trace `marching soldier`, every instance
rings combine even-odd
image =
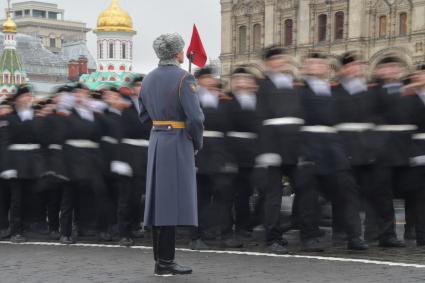
[[[175,261],[175,226],[198,226],[196,184],[195,153],[201,149],[203,141],[203,126],[204,116],[200,107],[195,78],[178,67],[184,60],[184,42],[179,34],[164,34],[155,40],[153,46],[160,60],[159,67],[146,76],[144,80],[140,98],[141,118],[143,122],[153,120],[153,126],[150,137],[149,149],[144,222],[145,226],[153,226],[153,241],[156,275],[191,274],[192,269],[178,265]]]
[[[226,105],[226,118],[228,121],[228,131],[226,135],[226,140],[229,152],[232,153],[233,163],[237,165],[237,173],[234,178],[232,185],[235,191],[235,222],[236,234],[240,237],[251,238],[250,208],[249,201],[254,189],[253,175],[255,166],[255,158],[258,152],[258,142],[259,120],[257,102],[257,86],[255,77],[246,67],[238,67],[233,72],[231,80],[231,92],[227,95],[231,98]]]
[[[24,197],[24,195],[30,193],[35,194],[34,188],[38,180],[44,172],[44,168],[39,137],[39,119],[35,117],[34,111],[32,108],[33,97],[29,86],[23,84],[18,90],[13,98],[14,102],[14,112],[8,116],[8,138],[5,169],[2,173],[2,177],[9,180],[10,192],[10,225],[11,241],[17,243],[27,241],[23,235]]]
[[[222,94],[221,90],[218,86],[219,81],[214,76],[214,71],[210,66],[199,70],[195,73],[199,86],[198,92],[201,106],[205,116],[204,143],[203,150],[196,157],[198,188],[198,209],[200,221],[199,227],[192,232],[192,240],[190,244],[191,249],[199,250],[209,248],[203,241],[208,224],[212,222],[211,215],[218,215],[218,217],[214,217],[217,221],[220,228],[221,246],[225,248],[238,248],[243,245],[233,237],[233,219],[232,215],[234,200],[234,191],[232,188],[232,182],[236,169],[235,164],[231,164],[232,161],[227,151],[225,137],[229,122],[226,116],[226,104],[230,99]],[[210,206],[213,198],[213,208]]]
[[[259,81],[258,99],[259,109],[262,121],[260,140],[262,148],[262,153],[256,159],[258,167],[267,169],[265,189],[264,220],[266,231],[266,240],[270,251],[276,253],[287,253],[287,240],[282,238],[282,231],[280,223],[282,193],[283,191],[282,176],[288,176],[293,187],[295,185],[293,181],[295,171],[298,158],[299,130],[304,121],[301,107],[300,98],[294,90],[294,79],[291,72],[290,57],[286,53],[285,49],[276,46],[272,46],[264,50],[263,58],[266,69],[265,75],[265,79]]]
[[[376,213],[376,219],[369,217],[366,219],[365,238],[369,240],[379,239],[379,245],[385,247],[405,247],[404,243],[398,240],[395,231],[395,214],[393,204],[393,192],[399,192],[402,183],[406,180],[409,169],[409,155],[407,150],[410,146],[412,133],[417,129],[417,125],[409,124],[407,118],[403,104],[402,94],[403,82],[401,81],[403,72],[401,64],[398,58],[394,57],[387,57],[379,61],[374,72],[379,83],[371,89],[376,97],[376,107],[375,120],[377,125],[374,129],[374,144],[376,155],[376,160],[373,172],[373,191],[376,196],[376,204],[381,207]],[[372,231],[378,228],[378,233],[376,236]],[[373,216],[373,211],[371,211],[369,216]]]
[[[333,204],[340,203],[342,210],[338,212],[344,220],[344,229],[348,235],[348,243],[347,248],[353,250],[365,250],[369,247],[360,239],[361,233],[361,226],[358,203],[358,195],[354,179],[349,172],[350,167],[340,140],[334,127],[336,120],[335,100],[332,96],[331,87],[327,79],[329,71],[329,63],[323,55],[313,52],[305,61],[303,67],[305,86],[297,89],[301,97],[305,120],[305,125],[301,129],[301,138],[300,153],[295,180],[295,186],[299,208],[300,233],[302,244],[302,250],[307,251],[323,251],[324,247],[318,236],[318,214],[318,199],[320,191],[332,200]]]
[[[71,238],[73,219],[73,213],[78,203],[82,201],[81,197],[91,193],[95,196],[94,204],[96,217],[98,235],[101,240],[111,240],[111,236],[107,231],[109,227],[108,210],[109,199],[106,191],[102,173],[103,166],[99,143],[102,136],[102,125],[100,121],[101,118],[91,110],[88,104],[88,91],[85,86],[79,84],[74,87],[73,94],[75,99],[73,108],[70,115],[66,118],[66,133],[64,145],[64,152],[70,181],[68,185],[64,190],[62,199],[60,223],[61,223],[61,242],[65,244],[73,244],[75,240]]]

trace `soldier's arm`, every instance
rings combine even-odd
[[[186,124],[187,130],[193,142],[195,150],[199,150],[202,148],[203,140],[203,129],[204,115],[201,108],[198,96],[198,89],[197,84],[195,79],[192,75],[188,75],[183,81],[180,90],[180,98],[181,104],[186,116]]]
[[[142,124],[151,123],[151,119],[145,106],[143,102],[144,92],[143,87],[139,95],[139,117],[141,121]]]

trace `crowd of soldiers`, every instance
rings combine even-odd
[[[283,237],[285,230],[281,222],[281,211],[284,180],[288,181],[295,195],[292,214],[292,228],[300,230],[301,250],[319,252],[325,249],[320,228],[320,198],[324,197],[332,203],[332,240],[346,243],[349,250],[368,250],[367,241],[377,241],[381,247],[404,247],[404,242],[398,239],[395,230],[394,197],[404,198],[406,214],[405,238],[416,240],[418,246],[425,246],[425,65],[410,75],[400,60],[393,56],[384,57],[374,68],[371,82],[366,76],[367,64],[353,51],[340,56],[337,70],[330,69],[330,59],[318,52],[312,52],[304,59],[298,75],[294,71],[293,58],[280,46],[270,46],[263,51],[264,73],[260,75],[247,65],[234,69],[227,88],[210,67],[199,69],[195,74],[198,84],[197,93],[205,117],[203,149],[196,154],[199,226],[191,230],[190,249],[207,249],[211,227],[218,227],[218,238],[223,248],[241,248],[244,239],[251,239],[254,226],[264,225],[266,246],[270,253],[287,254],[288,241]],[[30,86],[21,86],[15,95],[3,101],[0,107],[0,237],[17,243],[27,241],[24,232],[28,223],[44,222],[48,227],[51,239],[66,244],[75,243],[80,228],[89,223],[95,223],[93,228],[101,241],[112,241],[111,226],[116,225],[121,245],[130,246],[136,237],[142,237],[143,199],[145,188],[147,154],[151,124],[140,122],[139,95],[144,79],[139,75],[130,86],[113,86],[97,91],[91,91],[83,84],[66,85],[50,98],[35,102]],[[360,211],[365,211],[365,230],[361,222]],[[252,206],[254,191],[259,196]]]

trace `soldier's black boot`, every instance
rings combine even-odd
[[[347,245],[347,249],[351,250],[360,251],[365,251],[369,249],[369,247],[362,239],[358,238],[354,238],[354,239],[349,240]]]
[[[381,247],[394,248],[398,248],[405,247],[405,243],[404,242],[399,240],[395,237],[391,237],[389,238],[381,239],[379,242],[379,246]]]
[[[192,273],[192,269],[190,267],[186,267],[178,265],[177,263],[173,261],[169,261],[159,260],[155,265],[155,275],[160,276],[166,276],[179,275],[190,274]]]

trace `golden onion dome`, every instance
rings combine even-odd
[[[122,9],[119,5],[117,0],[112,0],[112,2],[108,9],[102,12],[98,18],[97,23],[97,27],[94,31],[103,32],[134,32],[133,27],[133,23],[132,19],[127,12]]]
[[[3,32],[6,33],[16,33],[17,31],[17,26],[15,22],[13,20],[10,15],[9,15],[7,19],[3,24]]]

